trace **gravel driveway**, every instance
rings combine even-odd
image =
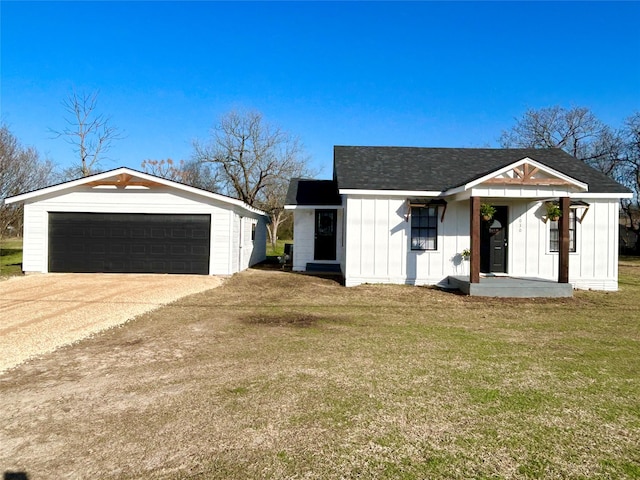
[[[222,278],[200,275],[95,274],[43,274],[12,278],[0,282],[0,367],[0,373],[19,364],[32,357],[50,352],[60,347],[80,340],[90,335],[123,323],[137,316],[183,297],[217,287],[222,283]]]

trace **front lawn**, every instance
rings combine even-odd
[[[625,258],[621,263],[620,293],[577,292],[572,299],[486,299],[465,297],[428,288],[378,285],[345,288],[330,280],[273,270],[251,270],[231,277],[223,287],[179,301],[104,334],[59,351],[0,376],[0,464],[8,470],[25,472],[31,478],[303,478],[312,479],[363,478],[412,479],[523,478],[619,479],[640,477],[640,261]]]

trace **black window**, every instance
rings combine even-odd
[[[426,206],[424,207],[411,207],[411,250],[437,250],[437,206]]]
[[[252,223],[251,226],[251,240],[254,241],[255,241],[256,235],[256,223]]]
[[[570,209],[569,214],[569,252],[576,252],[576,213],[575,209]],[[559,221],[551,221],[550,226],[550,244],[549,248],[551,252],[559,252]]]

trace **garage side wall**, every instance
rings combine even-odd
[[[109,189],[99,190],[84,187],[76,191],[53,195],[24,205],[24,232],[23,269],[26,273],[37,272],[46,273],[48,269],[48,212],[175,214],[211,214],[211,239],[210,274],[227,275],[237,272],[240,265],[238,253],[238,227],[235,227],[238,207],[207,199],[204,203],[200,196],[165,188],[149,190],[121,190]],[[260,258],[262,250],[258,249],[255,258]]]
[[[245,269],[263,261],[266,260],[266,246],[267,240],[266,221],[265,217],[258,216],[254,217],[244,217],[243,222],[242,264],[240,269]]]

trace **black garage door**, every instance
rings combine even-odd
[[[121,214],[73,213],[53,213],[49,214],[49,272],[62,272],[158,273],[209,274],[210,241],[210,215]]]

